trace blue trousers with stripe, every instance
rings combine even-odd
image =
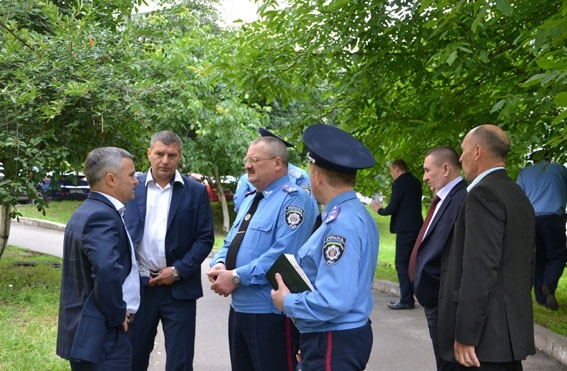
[[[297,363],[295,352],[298,341],[298,332],[291,320],[282,314],[265,314],[243,313],[236,312],[231,307],[229,315],[229,341],[231,364],[232,371],[295,371]]]
[[[303,371],[357,371],[365,369],[369,359],[373,342],[373,337],[370,321],[362,327],[346,330],[311,333],[300,334],[301,367]]]

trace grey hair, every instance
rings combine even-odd
[[[279,138],[273,137],[260,137],[252,141],[251,145],[255,145],[261,143],[265,143],[268,151],[268,155],[271,157],[281,157],[283,164],[287,166],[289,159],[289,155],[286,147],[284,143]]]
[[[103,180],[104,176],[109,172],[117,172],[123,165],[122,160],[125,158],[132,159],[133,157],[129,152],[123,149],[115,147],[100,147],[91,151],[87,156],[84,167],[84,172],[88,182],[91,187],[96,185]]]
[[[171,145],[177,145],[182,152],[183,147],[182,140],[178,135],[171,131],[166,130],[162,131],[156,133],[152,135],[150,142],[150,148],[153,148],[154,144],[159,141],[168,146]]]

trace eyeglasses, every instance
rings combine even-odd
[[[244,158],[243,157],[242,162],[245,166],[248,162],[249,163],[253,165],[260,161],[274,159],[277,157],[262,158],[258,158],[252,157],[250,158]]]

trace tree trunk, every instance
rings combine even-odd
[[[1,204],[0,207],[0,257],[2,256],[8,241],[10,231],[11,221],[11,204]]]
[[[221,205],[223,216],[223,224],[222,229],[224,232],[228,232],[230,227],[230,218],[226,199],[224,191],[219,174],[217,169],[215,167],[214,171],[215,183]]]

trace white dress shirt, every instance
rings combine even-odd
[[[148,171],[146,182],[147,191],[146,206],[145,224],[143,236],[141,242],[136,250],[136,254],[140,265],[151,270],[156,271],[167,267],[165,248],[165,241],[167,230],[168,217],[173,189],[173,183],[169,183],[163,188],[155,182],[150,171]],[[177,170],[173,181],[183,183],[183,179]]]
[[[435,195],[438,196],[440,200],[437,204],[435,208],[435,210],[430,222],[424,234],[424,236],[426,236],[430,226],[442,204],[447,196],[457,183],[458,184],[462,179],[463,178],[459,176],[448,183],[443,187],[442,186],[441,190]]]

